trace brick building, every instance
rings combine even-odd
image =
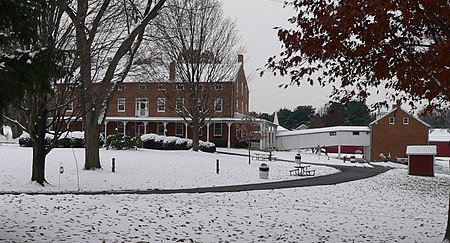
[[[398,101],[393,110],[369,124],[371,132],[371,150],[370,155],[371,161],[382,161],[381,154],[385,156],[390,156],[390,161],[396,161],[397,158],[406,158],[406,149],[408,145],[428,145],[429,125],[417,117],[402,109]]]
[[[182,94],[190,84],[177,81],[175,68],[172,63],[169,68],[169,74],[157,75],[155,80],[149,81],[145,75],[130,75],[127,81],[120,84],[110,99],[103,130],[105,136],[116,133],[120,133],[130,136],[138,136],[144,134],[155,133],[161,135],[193,138],[193,133],[192,129],[179,113],[182,108],[193,103]],[[238,143],[237,139],[238,133],[237,124],[242,121],[243,114],[248,113],[249,103],[249,91],[245,73],[243,56],[239,55],[236,63],[230,70],[227,80],[220,80],[216,82],[207,82],[195,84],[196,88],[210,94],[205,98],[212,108],[205,126],[200,130],[200,140],[209,141],[220,147],[235,147]],[[261,127],[272,132],[267,134],[267,141],[274,141],[275,136],[273,132],[276,126],[266,121],[260,121]],[[72,123],[72,130],[82,130],[81,121]],[[265,148],[269,142],[263,142]]]

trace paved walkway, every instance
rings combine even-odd
[[[342,166],[338,165],[327,165],[314,163],[302,162],[302,163],[314,165],[334,167],[342,172],[328,175],[291,180],[252,184],[246,184],[226,186],[209,187],[178,189],[161,189],[139,190],[125,190],[103,191],[75,191],[53,192],[0,192],[0,195],[10,194],[47,195],[75,194],[80,195],[109,195],[132,194],[163,194],[186,193],[209,193],[232,192],[279,189],[316,186],[331,185],[343,183],[367,178],[372,177],[390,170],[392,168],[381,166],[373,165],[373,168],[367,167]],[[249,155],[226,153],[238,156],[247,156]],[[295,162],[288,160],[282,160],[280,161]]]

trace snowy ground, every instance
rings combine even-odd
[[[441,242],[446,227],[450,181],[450,175],[438,174],[434,177],[409,176],[404,166],[400,165],[395,169],[372,178],[337,185],[292,189],[227,193],[152,195],[98,195],[94,196],[60,195],[56,196],[0,195],[0,241],[13,242],[62,242],[139,242],[182,242],[191,240],[195,242],[420,242]],[[80,190],[169,188],[223,185],[262,182],[258,175],[258,167],[261,162],[254,162],[250,165],[245,157],[205,153],[155,151],[151,150],[121,151],[101,150],[104,171],[80,171]],[[77,190],[75,157],[82,168],[83,150],[57,149],[49,154],[47,166],[47,178],[53,186],[41,188],[29,182],[31,167],[31,148],[21,148],[16,145],[0,145],[0,191],[19,191],[58,190],[59,164],[63,162],[65,171],[61,178],[60,190]],[[271,180],[295,179],[286,172],[294,165],[286,162],[269,162]],[[343,163],[337,160],[315,155],[303,154],[302,158],[307,161],[323,163]],[[338,172],[325,166],[315,166],[320,175]],[[296,152],[276,153],[279,158],[293,159]],[[111,157],[116,157],[117,173],[111,173]],[[221,174],[215,174],[215,160],[220,159]],[[369,166],[345,163],[351,166]],[[229,150],[235,152],[246,153],[241,150]]]

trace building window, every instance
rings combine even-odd
[[[389,124],[395,124],[395,117],[389,117]]]
[[[197,108],[199,112],[200,110],[200,113],[203,109],[202,100],[203,99],[199,98],[197,100]]]
[[[123,85],[118,85],[118,88],[116,89],[121,90],[125,90],[125,86]]]
[[[176,102],[175,107],[176,111],[183,111],[184,109],[184,98],[176,98]]]
[[[184,84],[176,84],[176,90],[184,90]]]
[[[146,87],[148,87],[144,84],[139,84],[138,89],[141,90],[146,90]]]
[[[158,98],[157,101],[157,111],[160,112],[165,112],[165,98]]]
[[[408,117],[404,117],[403,119],[403,123],[404,125],[408,125],[409,123],[409,118]]]
[[[197,90],[203,90],[203,84],[197,84]]]
[[[222,136],[222,123],[214,123],[214,136]]]
[[[162,122],[158,122],[157,125],[157,134],[160,135],[165,135],[165,128],[163,123]]]
[[[118,98],[118,112],[125,112],[125,100],[126,102],[125,98]]]
[[[183,136],[184,128],[184,124],[182,123],[176,123],[175,126],[175,135],[178,136]]]
[[[216,98],[214,102],[214,108],[215,112],[222,112],[223,104],[223,102],[221,98]]]
[[[117,122],[117,133],[122,134],[124,134],[125,130],[125,127],[123,122]]]
[[[355,135],[360,135],[360,132],[358,131],[353,131],[352,134]]]
[[[215,90],[223,90],[223,84],[215,84]]]
[[[147,98],[136,98],[136,116],[141,117],[147,117],[148,115],[148,107],[149,103]]]
[[[332,136],[336,136],[338,134],[335,132],[330,132],[329,135]]]
[[[73,112],[73,108],[74,110],[73,106],[73,102],[72,101],[68,103],[67,106],[66,112]]]
[[[160,90],[165,90],[165,85],[163,84],[158,84],[158,85],[157,89]]]
[[[138,123],[136,127],[136,133],[137,135],[141,135],[145,134],[145,125],[142,123]]]

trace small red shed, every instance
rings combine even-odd
[[[406,155],[407,153],[409,163],[408,164],[408,169],[409,175],[433,176],[434,176],[434,164],[436,152],[436,146],[432,145],[417,145],[413,146],[407,146]]]

